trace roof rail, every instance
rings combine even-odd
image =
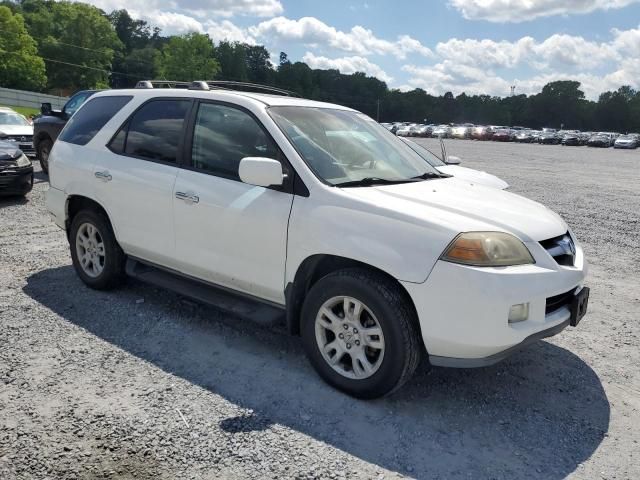
[[[252,91],[270,93],[287,96],[296,97],[300,97],[300,95],[294,92],[276,87],[265,85],[246,82],[219,80],[205,81],[210,87],[244,91]]]
[[[165,80],[143,80],[138,82],[135,88],[173,88],[199,90],[206,90],[205,85],[210,88],[232,90],[255,92],[261,92],[287,96],[296,97],[301,97],[297,93],[276,87],[246,82],[219,80],[215,80],[188,82]]]
[[[175,81],[165,80],[145,80],[137,82],[135,89],[136,88],[146,89],[153,88],[177,88],[186,89],[190,87],[192,82]]]

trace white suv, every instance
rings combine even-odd
[[[67,231],[73,264],[80,278],[91,288],[103,289],[115,286],[125,273],[219,306],[240,315],[272,319],[285,318],[290,333],[300,334],[311,363],[328,383],[356,397],[372,398],[393,392],[410,377],[424,354],[432,366],[473,367],[494,364],[525,344],[577,324],[586,311],[589,289],[583,286],[587,267],[582,250],[565,222],[548,208],[515,194],[474,184],[439,173],[403,142],[366,115],[344,107],[286,96],[222,90],[201,82],[188,89],[179,88],[116,90],[97,93],[80,108],[63,130],[51,153],[47,205],[57,225]]]

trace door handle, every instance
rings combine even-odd
[[[99,179],[106,181],[110,181],[112,180],[112,176],[110,175],[108,171],[98,171],[94,173],[94,176]]]
[[[181,192],[175,192],[175,197],[182,200],[186,202],[197,203],[199,202],[199,198],[197,195],[189,193]]]

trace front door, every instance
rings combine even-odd
[[[240,160],[245,157],[267,157],[285,162],[280,150],[256,118],[245,110],[224,104],[201,102],[196,113],[191,142],[183,168],[179,170],[174,189],[174,223],[177,257],[183,272],[219,285],[239,290],[276,303],[284,304],[284,284],[288,221],[293,197],[285,188],[267,188],[249,185],[239,181],[238,170]]]

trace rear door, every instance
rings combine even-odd
[[[109,213],[120,245],[130,255],[169,267],[175,267],[175,243],[173,227],[173,190],[178,170],[178,164],[185,134],[185,121],[192,106],[191,99],[161,97],[146,102],[133,113],[113,138],[104,153],[96,158],[93,169],[93,183],[97,195]]]
[[[201,101],[194,114],[183,165],[178,174],[174,190],[174,219],[177,255],[181,271],[213,283],[245,292],[280,304],[284,304],[284,282],[288,220],[293,199],[290,182],[283,187],[267,188],[249,185],[239,181],[238,170],[240,159],[251,156],[266,157],[281,161],[285,172],[292,172],[279,148],[257,119],[248,111],[233,105]]]

